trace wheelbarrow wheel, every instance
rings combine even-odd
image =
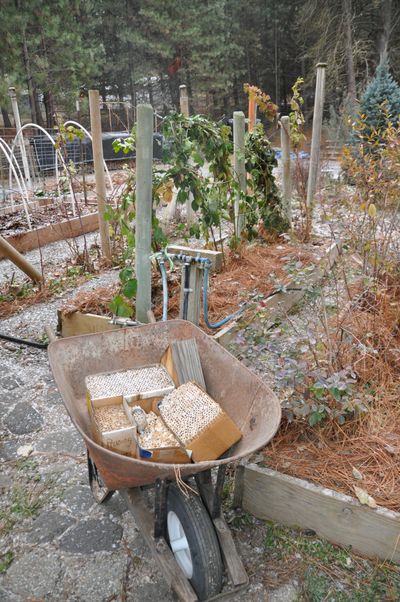
[[[89,452],[87,452],[88,474],[89,482],[92,493],[95,500],[98,504],[100,504],[105,502],[112,497],[114,491],[107,488],[104,484],[95,464],[91,458]]]
[[[216,533],[210,517],[199,496],[189,491],[187,496],[182,494],[175,485],[170,485],[168,489],[167,506],[167,523],[166,528],[168,542],[178,564],[190,582],[200,600],[204,600],[221,592],[222,584],[223,566],[220,549]]]

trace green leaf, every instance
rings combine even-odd
[[[330,390],[329,391],[332,396],[336,401],[340,401],[341,399],[341,391],[336,387],[332,387],[328,389]]]
[[[325,414],[317,411],[318,412],[315,412],[311,413],[308,419],[310,426],[314,426],[320,422],[325,418]]]
[[[134,273],[133,268],[129,267],[125,267],[120,271],[119,276],[120,281],[124,284],[128,282],[133,276]]]
[[[128,280],[125,285],[122,292],[129,300],[135,296],[136,296],[137,290],[137,280],[132,278],[132,279]]]
[[[133,313],[133,308],[124,301],[122,295],[117,295],[111,302],[109,307],[113,314],[120,317],[131,317]]]

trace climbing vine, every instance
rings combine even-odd
[[[206,241],[222,251],[222,223],[230,220],[235,230],[234,200],[239,198],[240,211],[244,218],[244,232],[235,232],[232,238],[233,246],[237,245],[243,235],[250,240],[257,234],[257,228],[261,223],[265,230],[281,233],[288,227],[272,170],[277,165],[274,153],[261,125],[257,126],[253,132],[247,135],[245,145],[245,163],[248,174],[247,189],[242,191],[235,176],[232,163],[233,144],[231,127],[211,121],[200,114],[189,117],[179,113],[172,113],[163,120],[161,131],[164,140],[163,161],[168,167],[153,169],[153,246],[156,251],[166,246],[167,240],[156,217],[156,208],[161,203],[171,203],[175,189],[177,204],[189,202],[196,213],[196,220],[189,228],[189,234]],[[132,269],[135,240],[133,222],[135,218],[136,188],[135,174],[131,174],[125,190],[117,207],[108,206],[106,216],[115,235],[124,240],[124,251],[121,258],[125,268]],[[112,308],[117,315],[129,315],[127,307],[136,292],[135,285],[131,282],[134,274],[129,271],[129,279],[121,278],[121,289]],[[114,150],[127,152],[135,148],[135,131],[130,138],[114,141]]]

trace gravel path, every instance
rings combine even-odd
[[[172,602],[172,597],[132,518],[120,496],[116,494],[106,503],[100,506],[94,502],[88,483],[84,445],[68,416],[54,382],[45,351],[15,345],[8,342],[0,342],[0,494],[0,601],[15,602],[41,601],[50,602],[68,601],[77,602]],[[238,549],[251,577],[249,590],[231,599],[253,602],[295,601],[298,590],[296,584],[285,584],[268,594],[264,577],[269,570],[263,543],[269,528],[262,522],[247,516],[242,525],[233,530]],[[34,339],[42,337],[45,324],[56,325],[56,310],[68,297],[77,294],[75,289],[51,301],[34,306],[0,323],[1,332]],[[62,242],[44,248],[43,253],[56,265],[68,258],[69,247]],[[115,271],[109,271],[80,286],[78,290],[90,289],[114,281],[119,273]],[[7,277],[11,268],[6,260],[0,263],[0,277]],[[36,265],[40,264],[39,252],[33,251],[26,256]],[[236,514],[230,511],[231,519]]]

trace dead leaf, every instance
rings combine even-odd
[[[352,473],[354,477],[358,480],[362,480],[363,478],[363,476],[359,470],[354,467],[352,469]]]
[[[368,492],[356,486],[353,486],[356,495],[361,504],[369,506],[371,508],[376,508],[378,507],[376,502],[373,497],[368,494]]]

